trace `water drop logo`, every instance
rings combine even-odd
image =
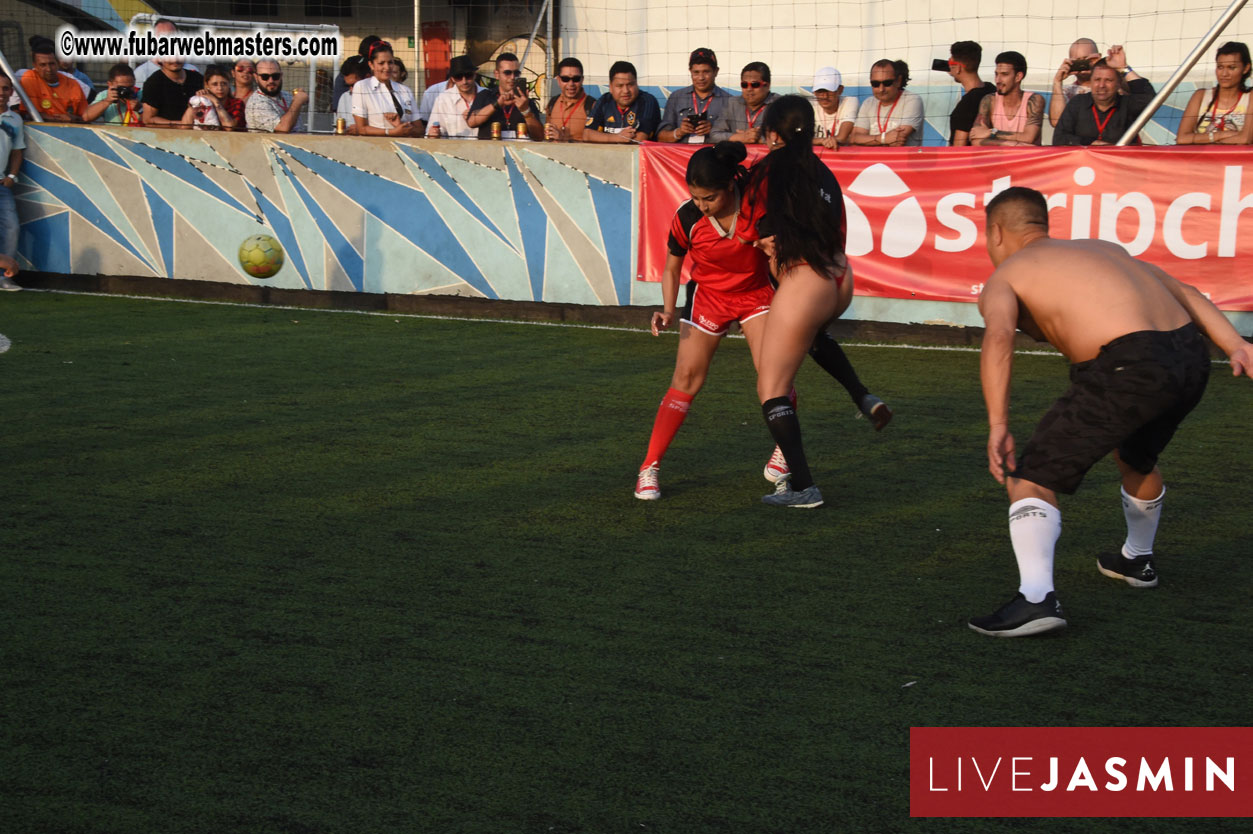
[[[847,235],[846,252],[851,256],[866,255],[874,250],[874,233],[867,217],[856,203],[846,195],[850,194],[870,198],[889,198],[911,193],[907,185],[887,164],[877,163],[865,169],[845,191],[845,205],[847,217]],[[884,223],[880,249],[883,254],[898,259],[909,257],[920,249],[926,239],[927,225],[923,209],[917,198],[911,195],[893,208]]]

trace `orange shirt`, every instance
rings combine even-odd
[[[34,107],[46,118],[50,115],[59,115],[68,114],[83,117],[87,104],[82,88],[74,78],[59,74],[60,83],[54,87],[48,85],[36,71],[31,70],[22,75],[21,82]]]

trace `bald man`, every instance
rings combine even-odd
[[[1093,40],[1089,38],[1080,38],[1071,45],[1067,59],[1062,62],[1053,81],[1052,94],[1049,105],[1049,121],[1052,126],[1056,126],[1068,102],[1077,95],[1091,92],[1091,68],[1102,56]],[[1064,80],[1073,74],[1075,83],[1067,85],[1063,84]]]
[[[1141,589],[1158,585],[1151,557],[1165,489],[1156,462],[1182,420],[1200,402],[1209,374],[1208,350],[1202,331],[1230,357],[1234,376],[1253,371],[1253,347],[1201,293],[1152,265],[1129,256],[1121,246],[1098,240],[1053,240],[1048,235],[1048,209],[1042,193],[1017,186],[999,193],[987,206],[987,248],[996,270],[986,283],[978,303],[986,328],[982,345],[981,376],[990,427],[987,451],[991,474],[1008,488],[1010,535],[1020,574],[1019,594],[995,613],[970,619],[970,627],[985,635],[1015,637],[1046,632],[1066,626],[1053,586],[1054,547],[1062,528],[1056,493],[1073,494],[1090,467],[1112,451],[1122,476],[1122,500],[1128,535],[1120,551],[1098,556],[1099,572]],[[1045,414],[1018,459],[1007,422],[1015,329],[1051,343],[1071,361],[1070,388]]]

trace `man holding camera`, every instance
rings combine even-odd
[[[1065,106],[1053,136],[1053,146],[1093,145],[1114,145],[1152,101],[1155,94],[1152,84],[1127,66],[1126,57],[1122,46],[1113,46],[1106,57],[1097,60],[1091,71],[1091,93],[1077,95]],[[1125,94],[1121,91],[1125,82],[1127,90]]]
[[[492,139],[492,124],[500,124],[500,139],[528,138],[534,141],[542,141],[544,137],[544,128],[538,116],[538,103],[527,96],[527,84],[522,77],[519,60],[513,53],[505,52],[496,57],[494,75],[498,83],[497,89],[487,89],[477,94],[466,120],[469,127],[478,129],[478,139]],[[520,137],[517,132],[517,125],[525,123],[525,133]]]
[[[689,72],[693,84],[673,92],[667,100],[658,133],[658,140],[662,142],[684,142],[697,144],[728,139],[734,131],[731,121],[731,112],[734,102],[734,98],[715,84],[718,71],[716,56],[711,49],[698,48],[691,53],[689,60]]]
[[[1093,65],[1102,57],[1097,48],[1095,41],[1089,38],[1080,38],[1073,43],[1069,50],[1069,57],[1062,62],[1054,78],[1049,106],[1049,120],[1051,125],[1056,127],[1066,104],[1077,95],[1091,92],[1091,79]],[[1074,76],[1074,83],[1064,84],[1065,78]]]
[[[84,122],[131,126],[142,126],[141,92],[136,88],[134,72],[130,66],[124,63],[119,63],[111,67],[108,74],[107,88],[99,91],[84,113]]]

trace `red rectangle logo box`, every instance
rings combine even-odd
[[[1174,727],[1168,728],[1044,727],[915,727],[910,730],[910,814],[915,817],[1253,817],[1253,728]]]

